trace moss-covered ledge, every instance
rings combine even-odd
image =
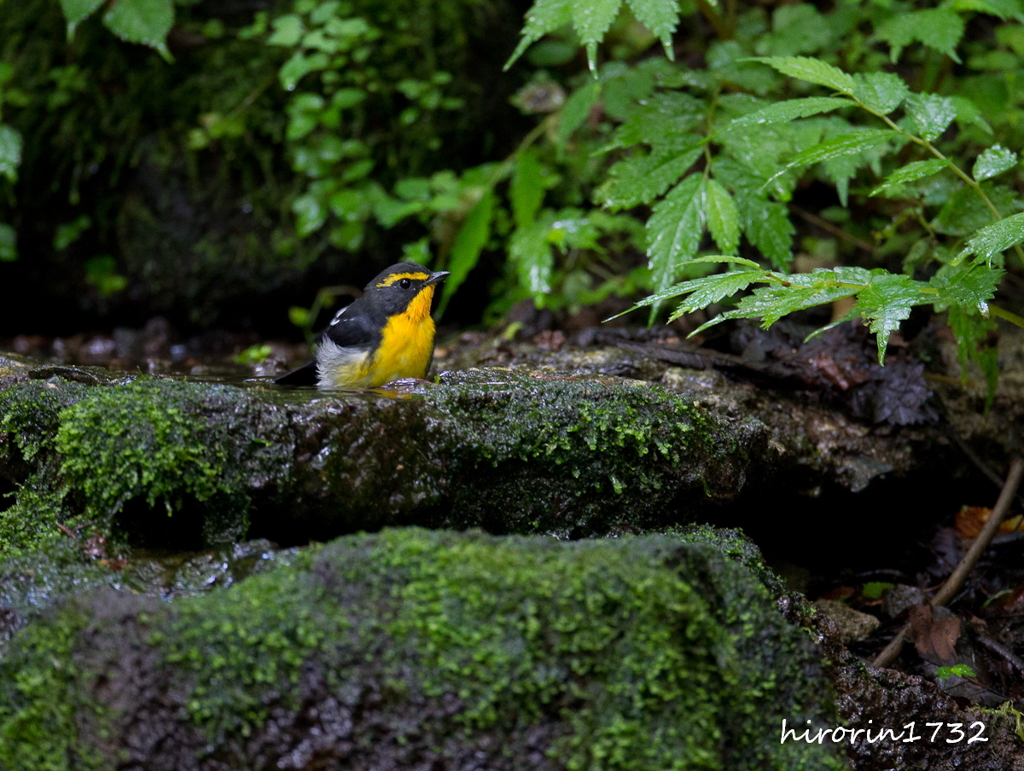
[[[624,769],[823,769],[843,767],[832,746],[779,741],[782,721],[825,728],[837,723],[817,654],[806,631],[786,623],[754,571],[710,540],[655,536],[574,542],[406,529],[349,537],[316,547],[227,589],[164,603],[127,592],[87,590],[51,609],[15,636],[0,664],[0,766],[11,771],[89,769],[353,768]]]
[[[0,485],[15,493],[0,516],[0,548],[21,548],[73,519],[126,532],[132,543],[185,548],[258,536],[291,545],[394,524],[483,528],[496,533],[546,532],[577,536],[639,530],[680,522],[740,493],[752,475],[763,473],[771,453],[762,423],[723,418],[655,385],[615,377],[544,378],[495,368],[441,374],[440,384],[424,384],[413,393],[352,395],[288,390],[261,384],[245,387],[142,377],[107,381],[87,370],[8,372],[0,391]]]

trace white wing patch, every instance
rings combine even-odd
[[[334,326],[340,321],[342,316],[346,311],[348,306],[345,306],[338,311],[330,322],[330,326]]]

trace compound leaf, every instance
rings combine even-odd
[[[747,288],[752,283],[765,280],[766,272],[759,269],[757,270],[735,271],[701,277],[684,281],[672,288],[674,291],[672,296],[685,293],[692,293],[676,308],[669,320],[674,320],[684,315],[706,307]]]
[[[613,209],[620,209],[649,203],[662,194],[684,174],[700,156],[701,149],[692,145],[683,151],[653,151],[649,154],[630,157],[615,164],[609,171],[609,183],[603,194],[605,205]]]
[[[883,364],[890,334],[898,329],[900,322],[908,318],[913,306],[933,300],[921,292],[922,284],[903,274],[884,274],[872,276],[870,283],[862,290],[857,293],[856,311],[867,321],[870,331],[876,335],[879,363]]]
[[[856,154],[882,146],[892,141],[902,139],[898,131],[879,129],[865,129],[827,140],[798,153],[792,157],[783,169],[775,174],[769,181],[769,183],[789,170]]]
[[[637,20],[651,31],[662,43],[666,56],[670,61],[674,61],[674,53],[672,45],[672,37],[678,24],[679,16],[678,4],[673,0],[627,0],[629,6]]]

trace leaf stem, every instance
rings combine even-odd
[[[722,40],[731,40],[734,34],[734,30],[730,26],[718,13],[716,9],[706,0],[696,0],[696,4],[700,12],[712,26],[715,30],[717,36]]]
[[[996,305],[989,303],[989,311],[992,315],[1002,319],[1024,329],[1024,318],[1015,314]]]
[[[1002,220],[1003,216],[983,190],[980,184],[962,170],[929,141],[914,134],[907,132],[887,116],[872,109],[854,96],[853,99],[859,106],[885,123],[892,129],[898,132],[914,143],[924,148],[937,158],[945,162],[947,166],[975,191],[992,213],[996,221]],[[1024,251],[1018,243],[1014,248],[1020,258],[1024,262]]]

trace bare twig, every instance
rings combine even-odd
[[[952,599],[961,588],[967,577],[991,542],[1009,510],[1013,499],[1024,475],[1024,460],[1014,458],[997,502],[981,532],[955,569],[930,602],[931,607],[938,607],[944,605]],[[898,657],[906,640],[910,626],[908,622],[871,664],[876,667],[887,667]]]
[[[789,209],[808,222],[836,236],[873,255],[877,252],[875,246],[868,242],[851,234],[825,219],[817,215],[791,204]]]

